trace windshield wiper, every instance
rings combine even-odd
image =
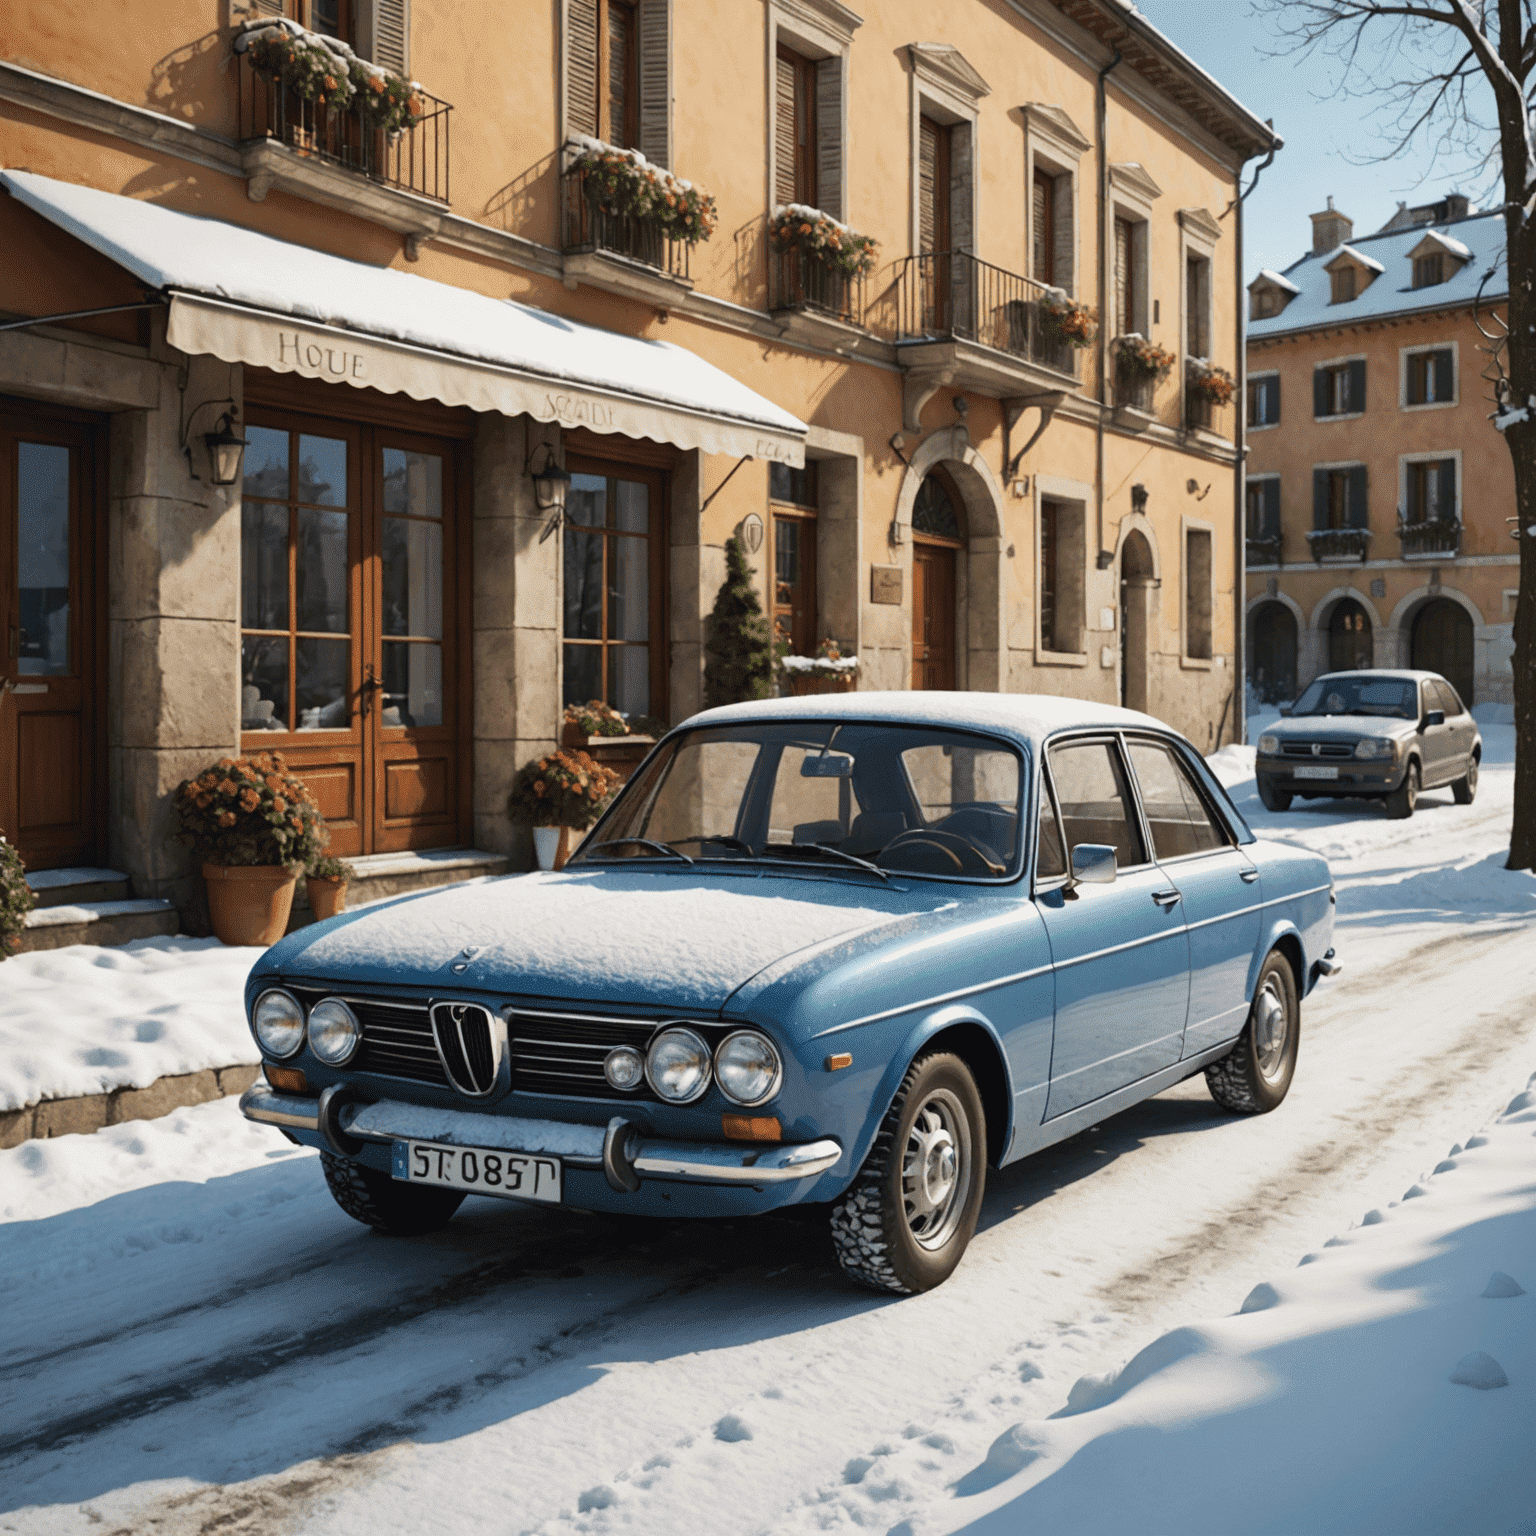
[[[889,881],[889,873],[873,862],[824,844],[806,843],[786,845],[766,845],[760,859],[782,858],[785,854],[822,856],[829,857],[879,876],[883,880]]]
[[[663,857],[692,865],[694,860],[663,842],[645,837],[626,837],[617,839],[606,840],[583,852],[588,855],[598,853],[603,849],[626,846],[638,846],[646,848]]]

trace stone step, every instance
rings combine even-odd
[[[27,872],[26,880],[34,895],[36,907],[43,908],[94,902],[128,899],[132,894],[129,875],[112,869],[93,867],[76,867]]]
[[[21,938],[21,952],[55,949],[77,944],[105,946],[121,945],[137,939],[179,932],[178,912],[169,901],[157,898],[81,902],[75,904],[38,907],[27,914]]]
[[[463,882],[472,879],[509,873],[513,867],[512,856],[469,848],[399,852],[347,858],[356,874],[348,886],[346,900],[348,909],[414,891]],[[306,893],[304,880],[299,880],[288,932],[316,921]]]

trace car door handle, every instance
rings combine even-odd
[[[1178,903],[1181,898],[1181,893],[1173,889],[1152,893],[1152,900],[1166,910]]]
[[[1248,883],[1255,883],[1259,878],[1259,870],[1249,867],[1239,871],[1241,879]]]

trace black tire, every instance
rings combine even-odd
[[[1262,803],[1269,810],[1275,812],[1286,812],[1292,803],[1292,795],[1288,792],[1277,788],[1271,778],[1261,775],[1257,779],[1258,792]]]
[[[1299,1006],[1296,981],[1289,962],[1278,948],[1269,953],[1260,972],[1248,1020],[1231,1053],[1205,1068],[1208,1089],[1218,1105],[1234,1113],[1257,1114],[1272,1112],[1285,1098],[1293,1079],[1299,1044]]]
[[[1385,797],[1389,817],[1393,819],[1408,819],[1413,815],[1420,788],[1420,770],[1417,762],[1410,762],[1400,786]]]
[[[409,1184],[346,1158],[324,1151],[320,1152],[325,1178],[332,1196],[343,1211],[361,1223],[388,1235],[411,1236],[438,1230],[450,1220],[465,1197],[463,1192]]]
[[[1477,789],[1480,763],[1479,755],[1475,751],[1468,759],[1466,774],[1451,785],[1455,804],[1468,805],[1474,801]]]
[[[910,1067],[856,1179],[832,1210],[831,1231],[838,1262],[851,1279],[875,1289],[911,1295],[932,1289],[947,1279],[958,1265],[973,1234],[984,1189],[986,1166],[986,1124],[981,1099],[970,1071],[956,1055],[938,1052],[920,1058]],[[920,1180],[914,1175],[917,1159],[928,1176]]]

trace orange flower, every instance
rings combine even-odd
[[[288,807],[287,801],[281,796],[275,796],[273,803],[273,808],[276,813],[280,815],[286,814]]]
[[[242,809],[248,812],[256,810],[260,802],[260,797],[255,790],[247,788],[239,795],[239,803]]]
[[[205,809],[212,803],[212,796],[207,793],[201,793],[196,796],[195,803],[199,809]]]
[[[274,774],[268,774],[265,778],[265,783],[267,788],[274,791],[279,791],[282,787],[283,780]]]
[[[231,827],[235,824],[236,820],[235,814],[231,811],[224,811],[219,814],[217,820],[219,826],[225,828]]]
[[[302,831],[302,824],[300,819],[296,816],[290,818],[290,823],[296,831]]]
[[[228,769],[237,766],[235,760],[226,757],[218,760],[216,767],[222,769]]]

